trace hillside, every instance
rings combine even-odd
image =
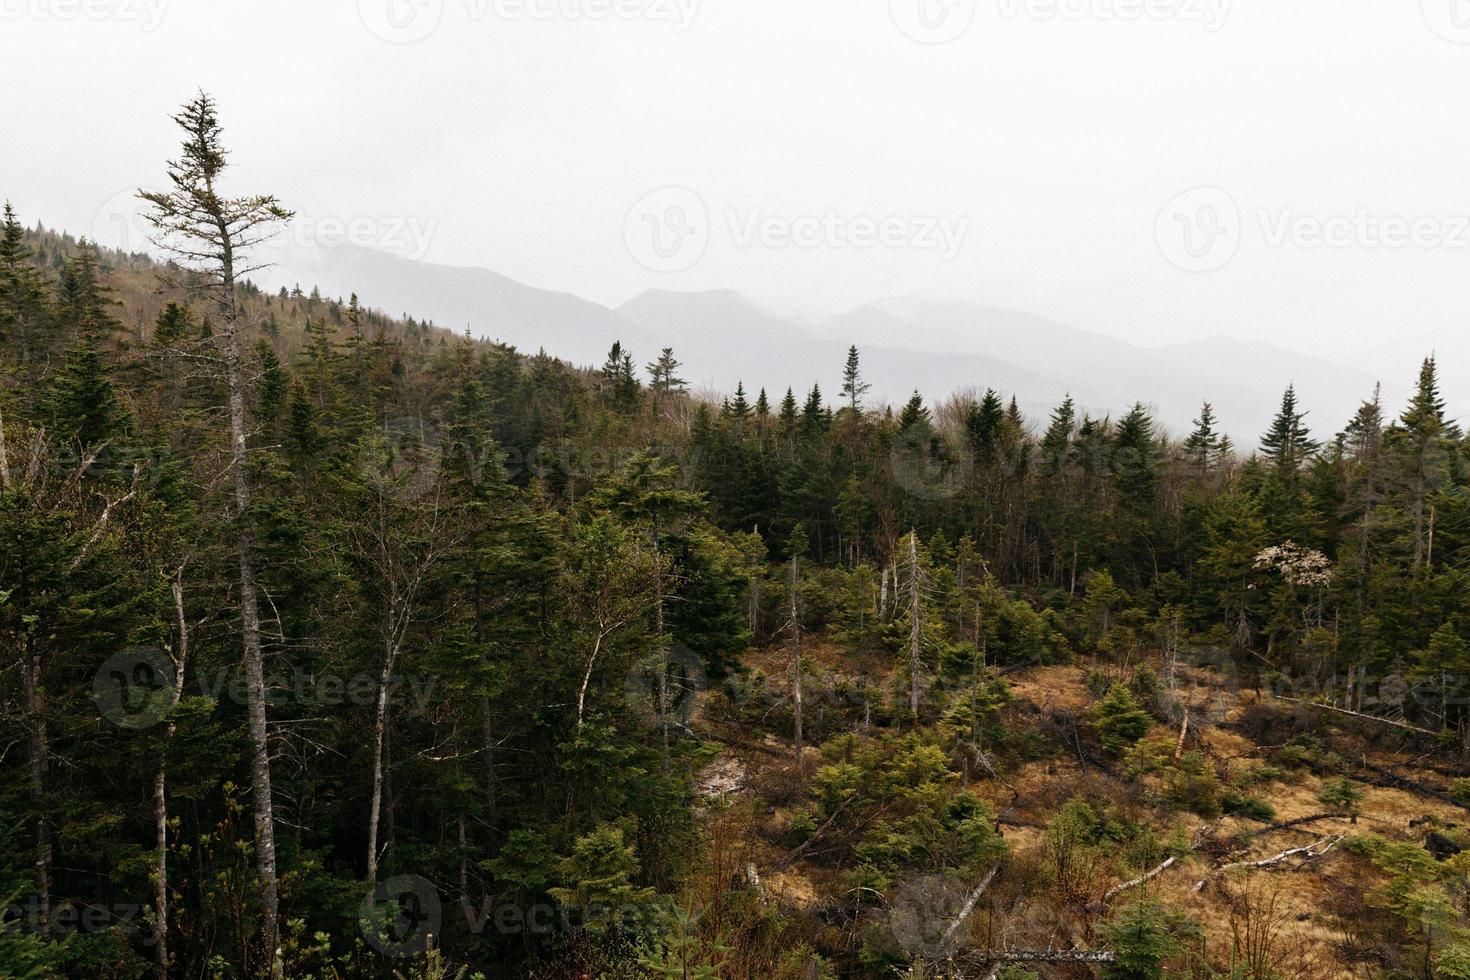
[[[917,390],[938,404],[952,395],[991,388],[1017,398],[1029,417],[1042,418],[1069,393],[1083,411],[1117,418],[1141,398],[1169,432],[1183,436],[1197,417],[1202,401],[1211,401],[1223,431],[1239,442],[1254,438],[1267,424],[1279,391],[1292,382],[1317,413],[1333,419],[1350,415],[1381,381],[1388,400],[1407,398],[1410,389],[1398,372],[1385,375],[1381,367],[1361,369],[1338,363],[1336,350],[1308,354],[1225,338],[1147,348],[1025,314],[958,300],[893,299],[803,323],[761,309],[731,289],[688,292],[649,290],[612,309],[564,293],[529,287],[486,269],[453,268],[350,245],[329,247],[284,249],[278,266],[262,274],[270,285],[318,284],[329,296],[358,292],[364,304],[397,316],[407,312],[530,352],[544,348],[577,365],[600,365],[613,340],[621,340],[644,363],[671,345],[684,362],[687,378],[696,389],[731,394],[739,382],[777,398],[788,386],[801,393],[814,383],[835,391],[844,352],[853,343],[868,351],[873,399],[898,406]]]
[[[680,347],[649,369],[620,348],[594,369],[428,324],[422,311],[397,319],[337,296],[235,285],[24,227],[10,215],[0,237],[0,677],[0,877],[13,896],[0,942],[0,971],[25,976],[540,977],[1222,977],[1463,976],[1470,952],[1462,847],[1470,846],[1470,715],[1460,691],[1469,668],[1470,443],[1445,410],[1434,360],[1425,361],[1409,400],[1319,422],[1288,387],[1259,449],[1231,446],[1209,418],[1177,440],[1144,405],[1105,420],[1072,403],[1031,406],[1007,392],[878,406],[867,377],[918,370],[917,353],[801,339],[733,294],[648,294],[605,319],[568,298],[524,295],[524,309],[568,318],[589,344],[636,320],[640,345],[689,322],[699,338],[759,338],[797,359],[828,359],[846,384],[816,388],[778,372],[716,402],[694,396]],[[944,358],[968,374],[982,355]]]

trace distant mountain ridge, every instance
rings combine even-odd
[[[1036,316],[957,300],[904,297],[872,303],[809,325],[762,310],[731,289],[694,292],[648,290],[614,309],[570,294],[531,287],[487,269],[445,266],[346,245],[291,253],[261,279],[267,286],[311,284],[334,296],[356,292],[364,304],[394,315],[403,313],[533,351],[541,348],[572,363],[597,366],[617,340],[642,364],[672,346],[692,386],[728,393],[742,380],[752,395],[763,386],[774,401],[789,387],[803,395],[815,382],[834,400],[848,344],[859,346],[872,401],[901,404],[917,389],[931,406],[958,391],[991,389],[1016,398],[1026,416],[1038,427],[1068,393],[1085,412],[1116,416],[1139,400],[1153,408],[1162,424],[1176,435],[1188,430],[1203,400],[1211,400],[1222,427],[1247,448],[1271,419],[1286,385],[1294,382],[1319,437],[1339,431],[1377,381],[1368,373],[1324,358],[1226,337],[1147,348]],[[1406,394],[1412,378],[1383,378],[1389,410]]]

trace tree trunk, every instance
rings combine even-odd
[[[168,940],[168,866],[167,857],[168,835],[168,816],[166,790],[167,774],[166,755],[161,762],[154,784],[154,813],[157,854],[155,860],[155,954],[160,980],[167,980],[169,965]],[[177,649],[170,655],[175,669],[169,705],[171,711],[181,700],[187,661],[189,636],[184,606],[182,581],[183,571],[182,566],[176,574],[171,585],[178,627]],[[177,726],[170,720],[165,731],[166,743],[174,736]]]
[[[373,781],[368,822],[367,867],[367,880],[370,886],[376,883],[378,867],[378,839],[384,780],[385,748],[388,720],[388,694],[393,666],[397,651],[395,639],[390,635],[387,639],[383,662],[380,669],[374,715]]]
[[[24,698],[29,730],[28,747],[28,763],[33,816],[35,820],[34,851],[35,883],[38,901],[37,929],[42,936],[48,934],[50,915],[50,874],[52,853],[49,836],[50,828],[46,814],[46,781],[49,751],[41,673],[42,659],[28,635],[25,639]]]
[[[224,331],[231,451],[237,521],[243,656],[246,687],[256,853],[263,921],[263,939],[271,978],[281,978],[282,970],[278,955],[279,887],[277,873],[265,685],[258,591],[253,569],[252,490],[248,468],[246,397],[247,386],[238,328],[232,250],[228,225],[221,219],[218,230],[223,244],[221,280],[225,311]]]
[[[793,554],[791,565],[789,613],[791,633],[791,664],[794,719],[794,750],[798,773],[802,764],[804,751],[801,634],[798,603],[799,558]]]
[[[910,707],[917,726],[919,710],[920,689],[921,625],[921,591],[917,547],[916,532],[910,531],[908,558],[910,566],[909,597],[910,628],[909,647],[908,653],[911,677],[910,692]]]

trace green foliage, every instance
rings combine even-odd
[[[1197,924],[1153,901],[1142,900],[1119,909],[1112,919],[1100,926],[1102,934],[1116,956],[1115,961],[1104,966],[1100,974],[1107,980],[1161,980],[1166,974],[1164,962],[1184,951],[1186,940],[1198,933]]]
[[[1091,708],[1092,719],[1103,747],[1111,755],[1117,755],[1143,737],[1152,725],[1150,717],[1138,704],[1133,694],[1127,686],[1121,683],[1114,683],[1107,694]]]

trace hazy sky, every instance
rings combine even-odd
[[[776,308],[818,314],[907,293],[959,294],[1151,344],[1224,333],[1359,357],[1359,363],[1409,363],[1427,345],[1461,350],[1470,290],[1470,0],[973,0],[0,0],[0,59],[10,86],[0,105],[0,187],[27,219],[115,239],[120,191],[158,183],[177,142],[167,114],[200,85],[217,96],[234,154],[234,187],[274,192],[302,215],[293,234],[304,241],[352,239],[448,264],[483,265],[525,282],[616,304],[647,288],[734,288]]]

